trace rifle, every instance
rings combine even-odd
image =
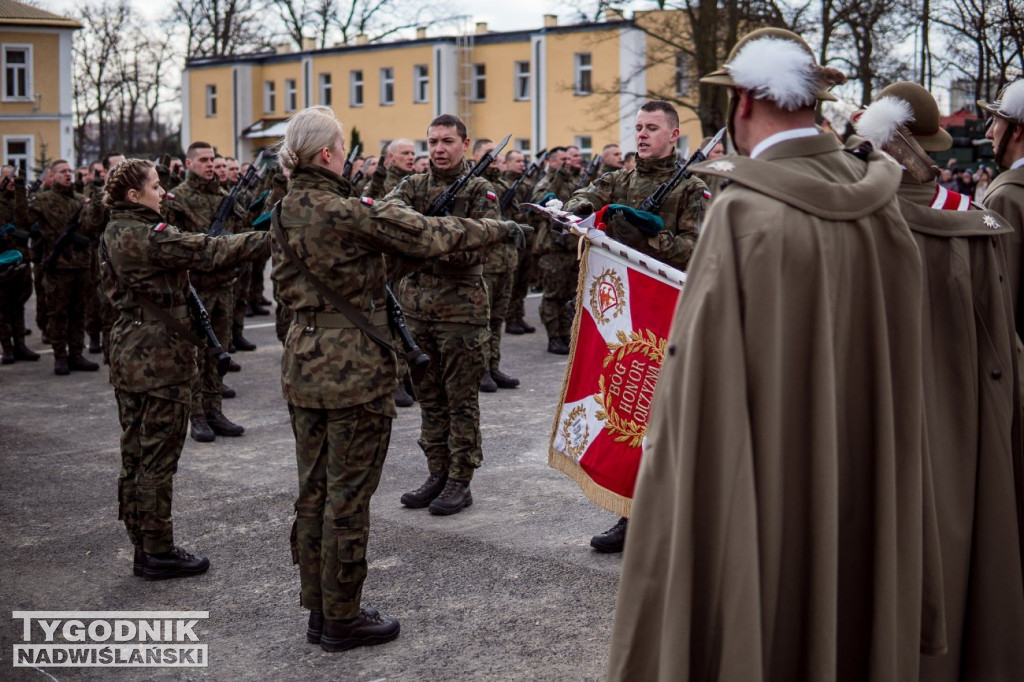
[[[58,238],[51,252],[42,264],[44,269],[49,270],[54,266],[58,258],[73,244],[77,247],[81,248],[89,246],[90,240],[85,236],[77,233],[80,226],[81,208],[75,215]]]
[[[399,337],[415,383],[419,383],[429,366],[430,359],[418,345],[407,327],[403,312],[397,299],[390,285],[386,283],[386,306],[389,324],[392,329]]]
[[[12,173],[3,178],[0,182],[0,192],[5,191],[7,187],[13,180],[14,175]]]
[[[351,174],[355,159],[357,158],[361,148],[361,144],[356,144],[349,156],[348,156],[344,165],[342,174],[344,178],[351,180]]]
[[[509,133],[495,148],[488,152],[474,165],[472,169],[457,179],[439,195],[431,203],[424,215],[429,216],[445,216],[450,214],[451,207],[457,196],[472,178],[480,176],[489,166],[510,140],[511,135]]]
[[[193,286],[189,283],[189,291],[186,301],[195,326],[200,335],[205,337],[207,346],[211,349],[217,363],[217,370],[220,376],[224,376],[227,372],[230,361],[230,356],[220,343],[212,327],[208,311]]]
[[[28,188],[27,191],[28,194],[33,194],[39,191],[42,184],[42,176],[35,179]]]
[[[547,149],[542,149],[537,155],[535,159],[519,178],[510,186],[502,196],[499,202],[500,209],[503,213],[507,211],[516,195],[518,188],[525,180],[530,179],[537,173],[547,157]]]
[[[249,167],[244,175],[223,199],[218,208],[210,227],[208,234],[211,238],[227,234],[225,226],[234,211],[235,205],[241,192],[249,190],[255,183],[262,163],[264,152],[261,150],[255,161]]]
[[[601,156],[594,156],[588,166],[581,175],[579,182],[576,189],[581,189],[589,185],[592,178],[599,167],[601,160]]]
[[[668,195],[682,180],[687,179],[692,175],[688,169],[691,165],[706,160],[708,155],[721,140],[726,132],[726,128],[722,127],[704,148],[696,150],[685,164],[679,164],[677,169],[673,176],[663,183],[649,196],[643,200],[637,208],[638,210],[657,213]]]

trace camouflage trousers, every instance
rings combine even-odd
[[[89,271],[90,282],[87,296],[85,298],[85,330],[90,335],[102,333],[102,305],[99,296],[96,294],[99,281],[99,263],[94,248]]]
[[[25,334],[24,306],[31,296],[32,290],[32,280],[30,271],[26,269],[0,285],[0,339],[5,341],[23,339]]]
[[[489,295],[489,307],[491,316],[489,322],[490,338],[484,348],[485,352],[485,368],[491,370],[499,369],[501,354],[500,348],[504,323],[506,319],[512,287],[514,272],[492,273],[494,274],[485,273],[484,277]]]
[[[431,359],[424,377],[416,387],[421,411],[421,436],[418,442],[427,458],[430,473],[447,471],[450,479],[469,482],[482,463],[482,441],[480,428],[479,383],[485,368],[484,347],[490,335],[487,326],[462,323],[426,322],[409,317],[407,321],[410,330],[420,347]]]
[[[32,273],[34,286],[36,297],[36,325],[42,334],[48,334],[48,309],[46,297],[46,290],[44,284],[44,269],[40,263],[36,262],[32,264]]]
[[[512,273],[513,280],[511,286],[508,309],[505,316],[505,320],[510,323],[525,318],[525,299],[529,291],[530,282],[535,258],[533,254],[533,245],[536,240],[536,235],[532,234],[528,237],[526,249],[518,252],[517,268]]]
[[[99,313],[101,329],[102,347],[104,362],[109,365],[109,356],[111,345],[111,336],[112,328],[118,317],[119,313],[103,290],[102,286],[97,286],[97,300],[99,304]]]
[[[566,252],[555,252],[541,255],[539,264],[543,296],[540,308],[540,317],[549,337],[562,336],[571,336],[573,312],[571,305],[575,299],[578,282],[579,269],[574,253]]]
[[[232,335],[236,329],[240,331],[244,328],[245,314],[249,304],[249,289],[252,276],[251,264],[247,263],[239,266],[238,272],[238,276],[233,287],[233,301],[232,324],[231,329]],[[231,337],[222,340],[222,344],[226,347]]]
[[[269,258],[264,258],[251,263],[251,271],[250,284],[248,294],[248,299],[250,303],[259,303],[264,296],[265,276],[266,266]]]
[[[204,352],[199,354],[199,370],[194,379],[191,408],[191,414],[201,414],[222,409],[222,378],[217,369],[216,359],[209,353]],[[231,339],[232,314],[234,303],[233,288],[229,286],[222,290],[211,292],[199,292],[200,297],[209,313],[211,325],[222,346],[226,349]]]
[[[118,481],[119,517],[123,522],[133,545],[148,553],[163,553],[174,547],[172,513],[173,479],[185,440],[188,420],[188,386],[179,386],[148,393],[135,393],[115,389],[120,424],[122,428],[121,447],[122,464]]]
[[[366,554],[370,524],[370,502],[379,482],[390,439],[393,405],[388,410],[389,395],[365,404],[341,409],[320,409],[289,406],[296,447],[299,493],[295,504],[296,518],[291,531],[292,561],[299,565],[302,607],[322,611],[327,619],[348,619],[358,616],[362,589],[367,573]]]
[[[84,349],[85,325],[85,312],[88,296],[94,295],[95,289],[88,268],[80,269],[53,269],[45,273],[43,282],[48,308],[46,331],[53,349],[55,358],[64,358],[81,355]]]

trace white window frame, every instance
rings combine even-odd
[[[2,101],[15,102],[34,101],[34,65],[33,52],[34,48],[33,44],[13,43],[2,43],[2,76],[3,82]],[[25,51],[26,57],[24,68],[26,72],[25,84],[26,90],[23,95],[7,96],[8,74],[8,52],[14,50]]]
[[[689,97],[691,86],[691,72],[689,56],[682,52],[678,52],[675,57],[674,84],[675,95],[678,97]]]
[[[2,152],[3,156],[3,164],[17,167],[16,161],[20,160],[24,162],[24,166],[27,176],[32,176],[32,165],[34,161],[34,137],[21,135],[4,135]],[[9,152],[9,144],[13,142],[24,142],[26,145],[26,151],[25,155],[11,155]]]
[[[349,72],[350,77],[349,80],[349,107],[363,107],[364,103],[365,85],[363,69],[354,69]]]
[[[332,76],[331,72],[322,72],[318,74],[318,101],[320,105],[327,106],[331,106],[333,93],[332,88]]]
[[[427,140],[415,140],[414,143],[415,152],[416,156],[421,156],[428,155],[429,151],[429,148]]]
[[[381,67],[379,71],[380,81],[380,95],[379,99],[382,106],[389,106],[394,105],[395,101],[394,96],[395,92],[394,67]]]
[[[529,101],[531,98],[531,82],[530,61],[515,61],[514,66],[514,101]]]
[[[525,154],[529,154],[530,150],[530,138],[516,138],[514,142],[514,148],[519,151]]]
[[[590,135],[576,135],[574,138],[574,146],[579,148],[582,160],[587,163],[593,158],[593,137]]]
[[[207,118],[217,117],[217,89],[216,84],[206,84],[204,92],[205,110],[205,114]]]
[[[272,80],[264,81],[263,94],[263,110],[265,114],[274,114],[276,110],[276,82]]]
[[[298,103],[297,92],[297,79],[291,78],[284,80],[284,109],[285,113],[292,113],[296,111]]]
[[[425,103],[429,102],[429,66],[425,64],[418,64],[413,66],[413,103]]]
[[[472,63],[472,80],[471,101],[476,102],[482,102],[486,101],[486,63]]]
[[[592,53],[588,52],[580,52],[574,54],[574,94],[578,96],[586,96],[592,94],[593,90],[593,66]],[[584,83],[584,77],[587,82],[588,83]]]

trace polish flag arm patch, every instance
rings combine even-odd
[[[493,192],[489,190],[487,191],[486,192],[486,198],[490,200],[495,201],[497,200],[497,195]]]
[[[703,198],[708,201],[710,201],[712,197],[710,190],[705,188],[702,191]]]
[[[162,222],[157,224],[153,227],[153,231],[158,232],[162,232],[166,228],[168,224],[166,222]]]
[[[373,198],[368,196],[366,197],[361,197],[360,202],[365,205],[370,206],[372,206],[374,202]]]

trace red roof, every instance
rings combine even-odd
[[[978,120],[978,116],[965,107],[955,112],[948,116],[940,117],[939,125],[944,128],[957,127],[965,126],[967,121],[974,120]]]

